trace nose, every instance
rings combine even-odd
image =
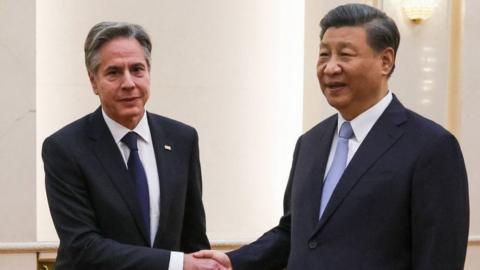
[[[124,75],[121,87],[123,88],[121,89],[131,89],[135,87],[135,83],[131,74],[129,71],[126,71],[124,74]]]
[[[323,64],[323,72],[325,75],[332,76],[337,74],[341,72],[342,70],[342,69],[337,60],[333,57],[332,56],[329,60],[324,63]]]

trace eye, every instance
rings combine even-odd
[[[327,51],[320,51],[319,56],[321,58],[325,58],[329,57],[330,53]]]
[[[355,53],[349,50],[343,50],[345,51],[340,51],[340,57],[351,57],[355,56]]]
[[[132,65],[131,72],[134,74],[138,75],[142,75],[145,70],[146,70],[144,66],[142,65],[134,65],[133,67]]]
[[[118,69],[112,68],[110,70],[109,68],[106,72],[106,75],[110,77],[114,77],[119,75],[120,73]]]

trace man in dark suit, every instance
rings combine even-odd
[[[58,270],[92,269],[101,270],[142,269],[146,270],[217,269],[219,265],[212,260],[200,260],[187,253],[210,247],[206,234],[205,213],[201,197],[202,187],[197,133],[193,128],[179,122],[144,111],[144,106],[148,99],[150,91],[150,63],[151,43],[149,37],[142,27],[133,24],[112,22],[103,22],[94,26],[88,34],[85,44],[85,59],[88,73],[94,93],[100,97],[101,106],[96,111],[68,125],[47,138],[43,145],[42,154],[45,168],[47,196],[51,213],[60,241],[56,266]]]
[[[235,270],[269,270],[286,268],[290,270],[377,270],[435,270],[439,269],[458,270],[463,269],[468,235],[469,213],[467,178],[461,150],[454,136],[437,124],[405,108],[388,88],[388,79],[393,71],[400,36],[395,23],[383,12],[367,5],[349,4],[332,9],[321,21],[321,39],[317,73],[322,91],[330,105],[338,110],[338,114],[323,121],[300,137],[295,148],[293,162],[284,200],[284,215],[277,226],[252,243],[226,255],[212,251],[203,251],[193,255],[197,257],[210,257]]]

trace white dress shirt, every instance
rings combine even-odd
[[[351,126],[354,134],[353,138],[349,139],[348,145],[347,166],[365,138],[368,134],[373,126],[391,102],[393,98],[392,92],[388,91],[387,95],[384,97],[377,103],[373,106],[350,121]],[[342,124],[346,121],[339,112],[338,115],[338,119],[337,128],[335,134],[333,138],[326,169],[324,177],[324,180],[331,166],[335,152],[338,138],[339,130]]]
[[[102,109],[102,113],[105,121],[122,155],[124,161],[127,166],[130,150],[121,140],[128,132],[133,131],[138,134],[140,139],[137,141],[138,153],[146,174],[149,193],[150,213],[150,242],[153,247],[154,241],[158,228],[160,213],[160,193],[159,178],[155,155],[151,134],[146,114],[146,110],[142,118],[135,128],[131,130],[123,126],[112,119]],[[169,264],[169,270],[183,270],[183,253],[172,251]]]

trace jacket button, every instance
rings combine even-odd
[[[318,246],[318,242],[314,240],[310,241],[308,245],[310,249],[314,249]]]

